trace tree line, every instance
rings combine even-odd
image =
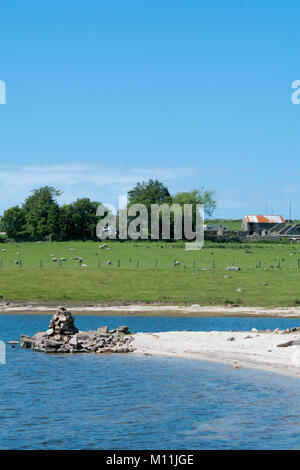
[[[38,189],[33,190],[21,206],[16,205],[4,211],[0,221],[0,230],[6,232],[7,237],[20,241],[53,240],[67,241],[72,240],[96,240],[96,226],[99,220],[95,213],[100,202],[92,201],[88,198],[80,198],[69,204],[58,205],[57,198],[63,193],[51,186],[45,186]],[[186,204],[204,204],[206,216],[210,217],[216,206],[215,195],[214,191],[208,191],[203,188],[171,195],[167,187],[157,180],[151,179],[147,182],[137,183],[135,187],[128,191],[128,207],[134,204],[143,204],[149,209],[152,204],[178,204],[182,206]]]

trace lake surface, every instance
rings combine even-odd
[[[298,449],[300,445],[300,380],[254,369],[235,369],[227,365],[188,359],[123,354],[107,355],[80,354],[76,355],[47,355],[18,347],[14,348],[7,346],[7,359],[5,365],[0,365],[0,449]],[[117,317],[83,316],[75,315],[75,324],[82,330],[94,329],[107,324],[111,328],[125,323],[132,331],[229,330],[270,329],[300,326],[300,319],[242,318]],[[0,339],[4,341],[18,339],[22,333],[31,335],[48,328],[50,316],[40,315],[0,315]]]

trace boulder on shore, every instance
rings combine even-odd
[[[50,322],[49,329],[44,332],[38,332],[31,337],[26,335],[21,335],[20,342],[20,346],[24,348],[30,348],[37,351],[48,353],[80,353],[84,352],[103,353],[107,352],[122,353],[132,352],[133,348],[131,344],[132,338],[128,327],[124,325],[113,330],[109,330],[108,326],[100,327],[97,331],[91,330],[84,332],[77,329],[74,323],[74,318],[71,313],[65,307],[58,307]]]

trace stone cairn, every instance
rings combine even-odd
[[[119,326],[117,329],[109,330],[108,326],[104,326],[97,329],[97,331],[91,330],[86,332],[78,330],[74,324],[74,319],[71,313],[65,307],[59,307],[50,322],[49,329],[45,332],[38,332],[33,336],[21,335],[20,342],[20,346],[26,348],[30,348],[37,351],[48,353],[123,353],[133,352],[133,348],[131,344],[132,340],[128,326]]]

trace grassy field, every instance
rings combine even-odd
[[[87,304],[95,302],[160,302],[168,304],[185,304],[218,305],[226,303],[234,303],[247,306],[294,306],[300,304],[300,247],[296,245],[276,244],[220,244],[206,243],[201,251],[184,251],[184,243],[107,242],[109,249],[99,249],[100,242],[57,242],[44,243],[6,243],[0,245],[0,290],[5,300],[36,300],[45,302],[50,301],[79,301]],[[227,272],[226,267],[234,265],[241,267],[240,272]],[[52,262],[53,257],[59,259],[63,257],[68,261]],[[82,257],[82,264],[73,258]],[[174,268],[174,260],[181,262]],[[21,261],[22,268],[14,261]]]
[[[229,231],[240,231],[242,226],[242,219],[231,219],[233,220],[225,219],[213,219],[211,220],[206,220],[205,223],[209,225],[222,225],[227,227]]]

